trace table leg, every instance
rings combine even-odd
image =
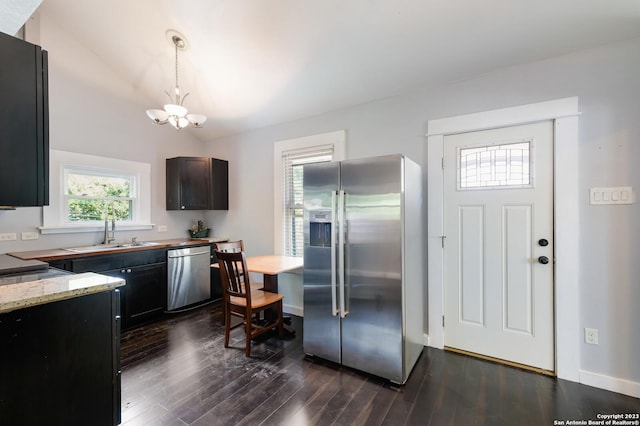
[[[263,274],[264,284],[264,290],[275,293],[278,293],[278,275]]]
[[[278,293],[278,274],[273,275],[269,274],[263,274],[264,284],[264,290],[269,292]],[[290,325],[291,321],[291,317],[287,316],[283,316],[283,322],[284,322],[283,326],[286,334],[295,335],[295,331]]]

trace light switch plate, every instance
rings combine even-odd
[[[14,241],[18,238],[17,237],[16,233],[1,233],[0,236],[0,241]]]
[[[167,226],[165,225],[159,225],[157,228],[157,232],[167,232]]]
[[[590,205],[607,205],[628,204],[632,204],[635,202],[632,187],[598,187],[594,188],[590,188]]]
[[[21,235],[21,239],[24,240],[36,240],[40,237],[39,236],[38,232],[22,232]]]

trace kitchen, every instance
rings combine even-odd
[[[637,385],[640,380],[637,358],[640,343],[632,328],[640,319],[631,302],[637,300],[639,268],[635,259],[638,249],[637,206],[594,207],[587,204],[588,188],[602,186],[638,186],[640,178],[631,160],[639,157],[637,140],[640,93],[634,77],[638,74],[638,35],[603,41],[601,45],[558,51],[546,58],[531,59],[528,63],[513,63],[498,70],[472,73],[432,86],[418,85],[386,99],[308,113],[283,122],[235,134],[230,131],[237,123],[233,117],[206,123],[205,129],[176,132],[164,126],[151,126],[143,111],[164,102],[162,91],[171,86],[173,58],[162,27],[158,33],[143,35],[169,52],[157,60],[158,66],[167,67],[164,78],[143,91],[134,77],[122,77],[122,65],[105,61],[73,28],[65,26],[65,13],[86,13],[87,19],[101,10],[89,11],[78,5],[56,8],[56,2],[44,2],[32,24],[38,27],[38,43],[49,51],[50,140],[52,149],[150,164],[152,230],[116,231],[117,239],[129,242],[134,235],[141,241],[186,237],[186,231],[199,219],[208,224],[216,235],[243,238],[250,254],[267,254],[275,251],[273,143],[343,129],[347,132],[346,154],[349,159],[401,152],[421,165],[426,173],[426,122],[431,119],[573,96],[580,96],[579,192],[580,198],[580,263],[579,328],[592,327],[601,330],[600,346],[585,345],[581,334],[574,343],[580,350],[575,381],[597,377],[620,378]],[[165,210],[165,159],[179,156],[208,156],[229,161],[230,210],[186,212]],[[42,208],[34,207],[0,212],[0,233],[16,233],[16,240],[0,241],[1,253],[96,244],[101,238],[100,231],[72,234],[41,234]],[[207,90],[186,78],[190,60],[188,53],[181,56],[184,87],[192,92],[186,104],[197,112]],[[295,283],[281,282],[282,293],[300,296]],[[288,299],[290,313],[302,308],[301,297]],[[206,129],[220,133],[201,142],[198,132]],[[426,317],[428,301],[425,294],[425,336],[434,325]],[[22,232],[37,233],[38,240],[21,240]]]

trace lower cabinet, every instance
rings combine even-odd
[[[0,386],[0,425],[115,425],[120,423],[121,406],[120,395],[120,355],[119,290],[113,290],[73,298],[18,310],[0,315],[0,365],[4,366]]]
[[[50,266],[76,273],[93,272],[124,279],[127,285],[120,287],[122,314],[122,328],[126,330],[150,321],[162,315],[167,309],[167,248],[157,248],[123,253],[97,254],[49,261]],[[221,300],[222,292],[220,273],[217,268],[210,268],[211,300]],[[211,244],[211,263],[218,262]],[[203,244],[195,244],[192,246],[200,246]]]
[[[152,249],[133,252],[95,255],[49,262],[51,266],[77,273],[93,272],[125,279],[126,285],[121,287],[122,329],[128,329],[149,321],[161,315],[167,309],[167,280],[166,249]]]
[[[122,287],[122,304],[123,328],[127,329],[148,321],[161,314],[166,310],[167,304],[167,293],[166,289],[167,275],[166,263],[157,263],[147,265],[104,271],[99,273],[120,278],[126,280],[126,286]]]

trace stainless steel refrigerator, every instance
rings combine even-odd
[[[423,309],[422,174],[419,166],[400,154],[380,157],[305,165],[303,171],[304,197],[304,299],[303,344],[306,353],[376,375],[397,383],[405,383],[423,348]]]

